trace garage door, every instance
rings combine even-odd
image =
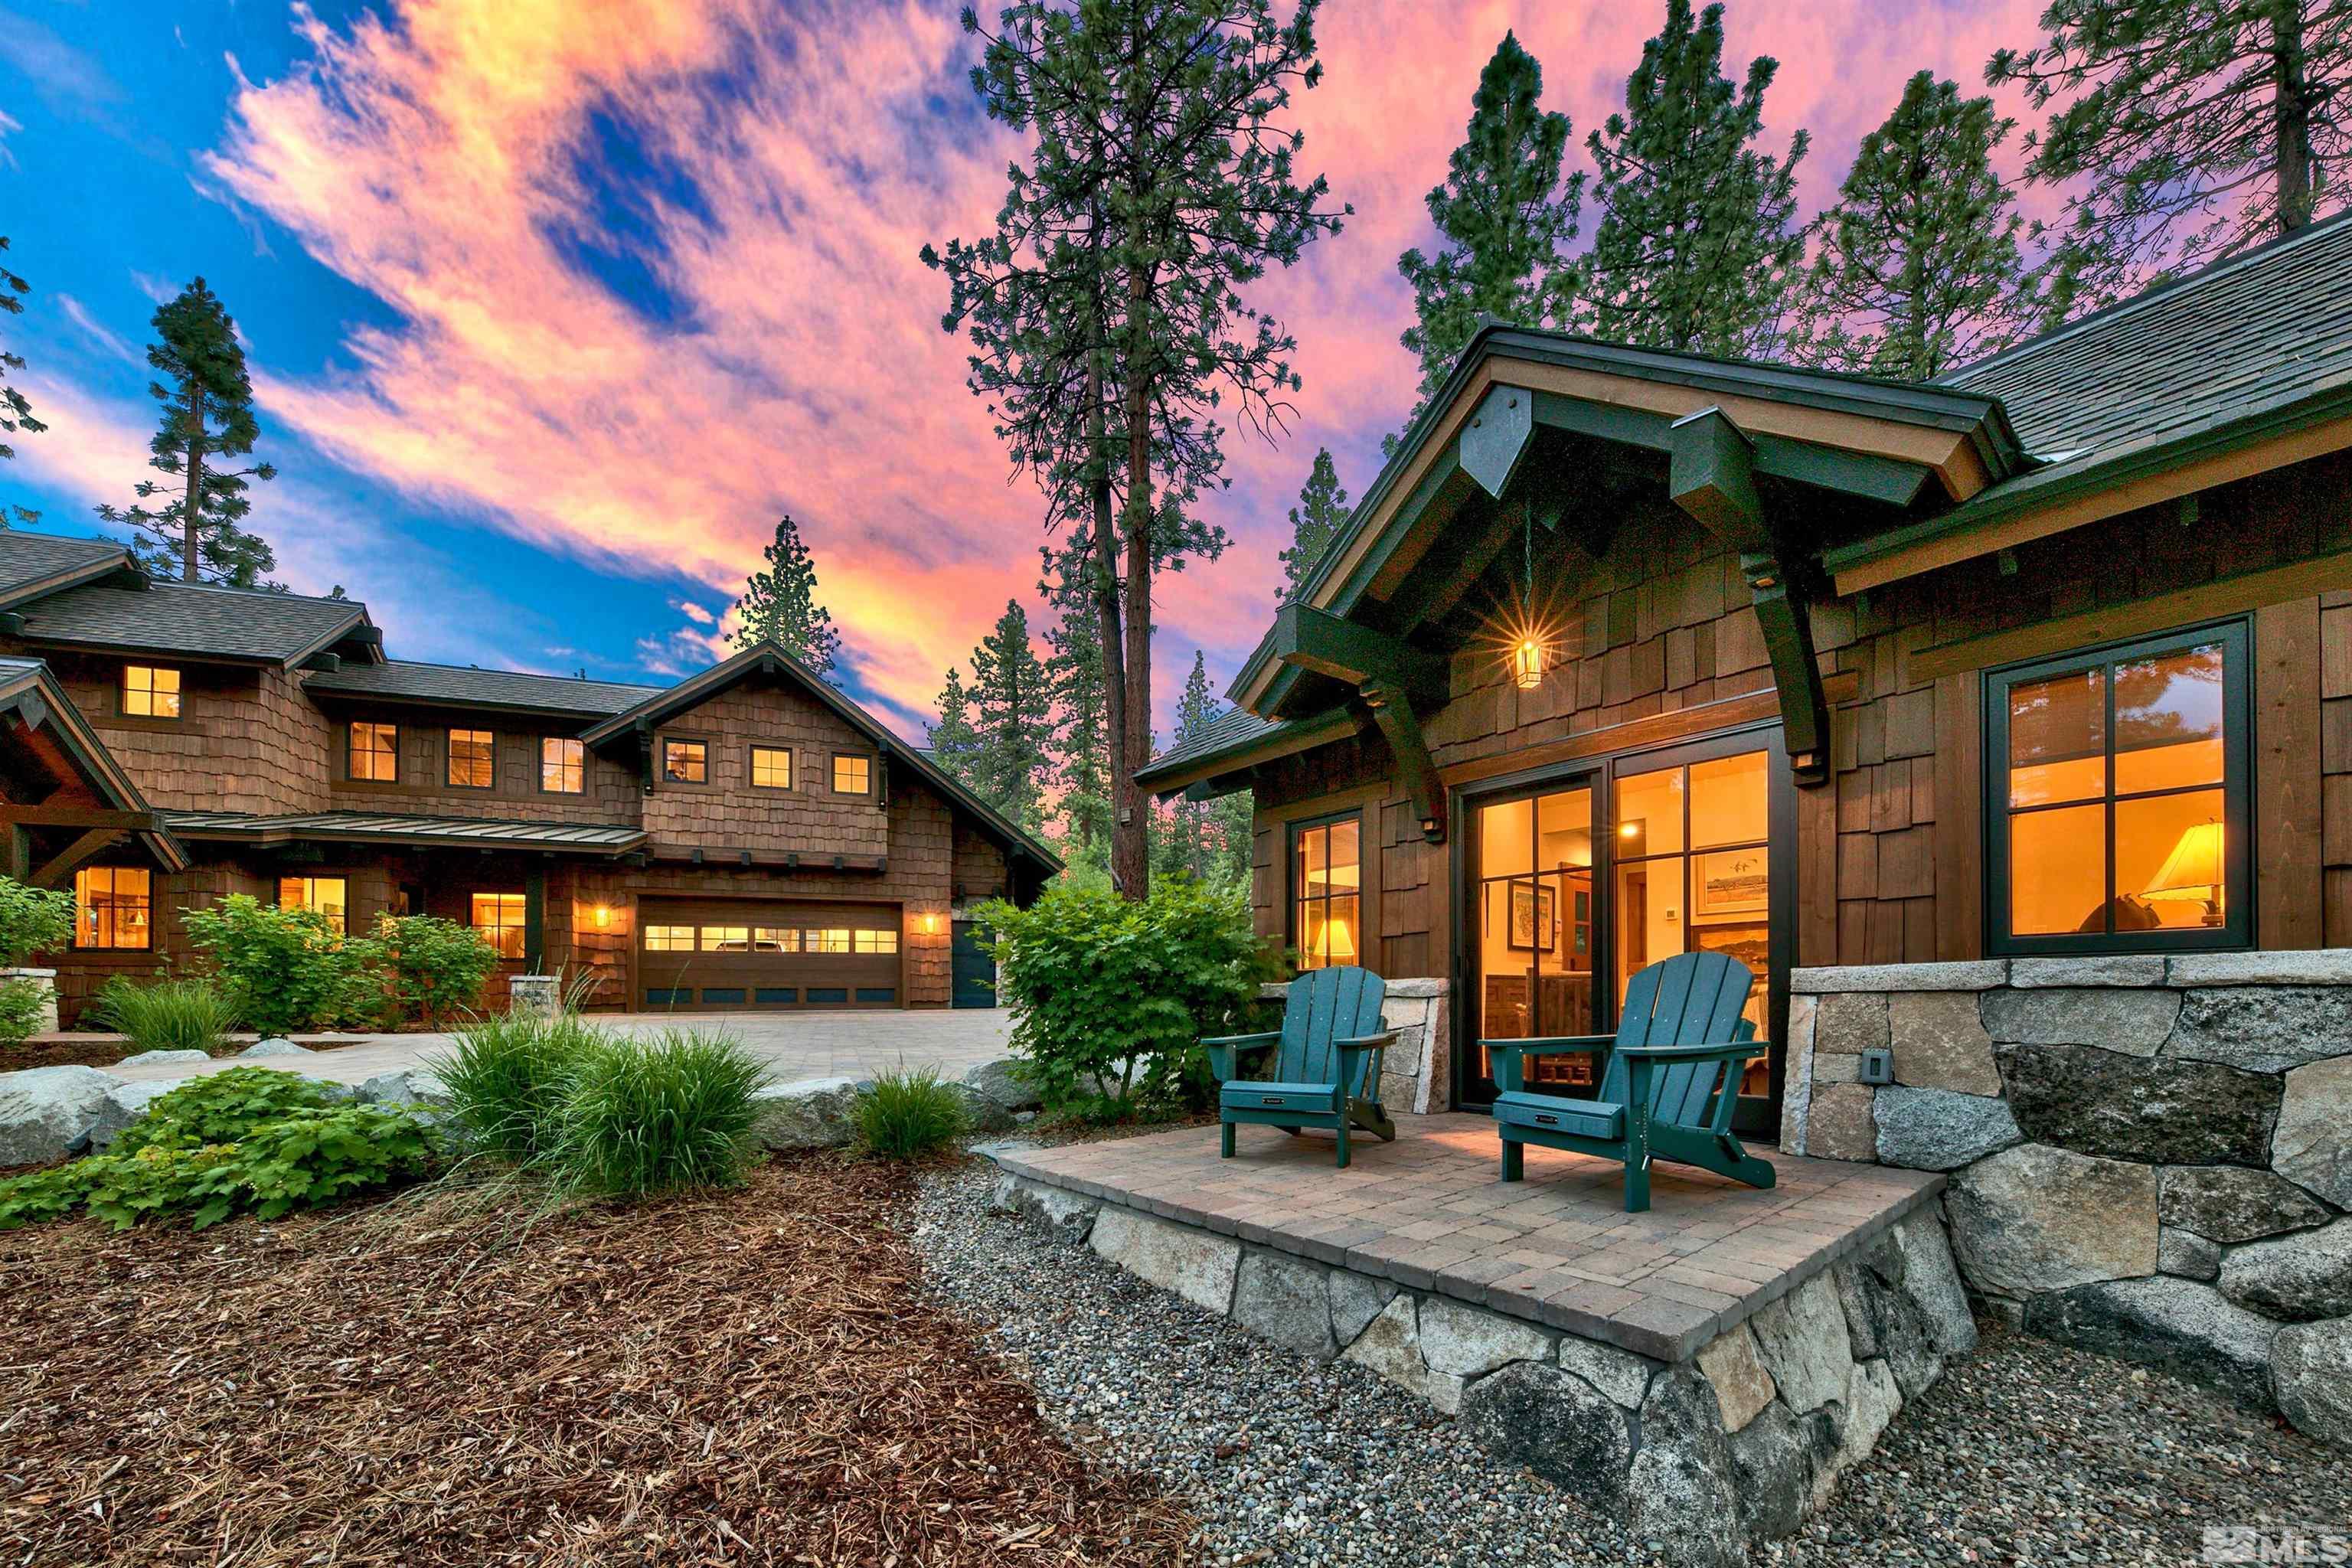
[[[646,1009],[715,1010],[904,1006],[900,954],[900,910],[898,905],[791,901],[760,902],[644,899],[639,901],[638,1002]]]

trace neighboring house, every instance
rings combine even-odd
[[[144,975],[188,952],[181,910],[233,892],[314,908],[355,933],[386,911],[427,912],[472,924],[499,949],[505,973],[593,973],[598,1005],[640,1010],[936,1006],[989,1002],[965,920],[968,906],[998,895],[1025,901],[1059,866],[1053,854],[774,646],[751,648],[673,688],[657,688],[391,660],[362,603],[147,580],[121,546],[10,530],[0,533],[0,762],[15,874],[76,892],[76,945],[57,958],[62,1014],[68,1022],[110,974]]]
[[[1160,795],[1254,790],[1259,928],[1314,964],[1359,962],[1450,997],[1427,1102],[1479,1106],[1495,1093],[1477,1039],[1604,1031],[1631,973],[1694,947],[1732,952],[1769,980],[1755,1016],[1774,1053],[1744,1084],[1743,1124],[1769,1128],[1780,1104],[1791,969],[2035,955],[2166,954],[2352,945],[2352,224],[2339,218],[2146,294],[1932,383],[1912,384],[1638,349],[1495,324],[1484,330],[1234,684],[1237,712],[1150,764],[1142,782]]]

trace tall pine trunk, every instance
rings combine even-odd
[[[1114,784],[1113,870],[1123,898],[1139,901],[1149,895],[1148,811],[1134,779],[1150,760],[1151,728],[1152,475],[1150,471],[1150,273],[1142,264],[1130,263],[1127,268],[1128,320],[1131,338],[1125,380],[1128,461],[1124,540],[1126,580],[1124,700],[1126,726]]]
[[[191,584],[200,582],[199,533],[205,448],[205,415],[204,392],[191,376],[189,384],[186,476],[183,524],[183,580]]]
[[[2313,214],[2311,116],[2313,108],[2299,0],[2274,0],[2273,54],[2274,72],[2273,106],[2273,156],[2278,185],[2277,221],[2280,233],[2292,233],[2311,224]]]
[[[1122,807],[1130,805],[1133,790],[1130,773],[1125,765],[1127,722],[1124,652],[1120,605],[1120,568],[1104,398],[1101,353],[1097,349],[1087,374],[1087,386],[1094,563],[1090,571],[1102,667],[1101,689],[1106,721],[1107,763],[1112,799],[1111,868],[1123,889],[1128,880],[1120,860]]]

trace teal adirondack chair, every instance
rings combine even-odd
[[[1384,979],[1361,967],[1345,966],[1309,971],[1289,983],[1281,1031],[1202,1040],[1218,1085],[1223,1158],[1234,1157],[1237,1124],[1270,1124],[1296,1136],[1303,1127],[1329,1128],[1337,1134],[1337,1167],[1349,1166],[1351,1127],[1393,1142],[1397,1130],[1379,1101],[1381,1063],[1396,1032],[1383,1027]],[[1277,1048],[1273,1079],[1265,1081],[1240,1080],[1236,1072],[1244,1055],[1269,1048]]]
[[[1741,1067],[1769,1048],[1754,1039],[1754,1026],[1741,1016],[1755,978],[1744,965],[1718,952],[1685,953],[1651,965],[1633,977],[1615,1036],[1485,1041],[1499,1089],[1493,1114],[1502,1146],[1502,1181],[1523,1180],[1525,1145],[1531,1144],[1619,1160],[1625,1165],[1624,1210],[1634,1214],[1650,1208],[1650,1162],[1654,1157],[1697,1166],[1762,1189],[1776,1185],[1774,1166],[1748,1153],[1729,1129]],[[1576,1053],[1607,1054],[1597,1099],[1582,1100],[1530,1091],[1524,1081],[1528,1058]]]

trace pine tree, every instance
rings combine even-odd
[[[1094,617],[1094,596],[1089,587],[1065,575],[1052,596],[1059,611],[1059,622],[1046,632],[1051,651],[1045,664],[1053,707],[1052,778],[1058,794],[1057,809],[1073,861],[1107,866],[1112,827],[1107,701],[1100,640]]]
[[[1301,0],[1286,24],[1269,0],[1013,0],[991,35],[966,11],[966,28],[983,37],[983,59],[972,77],[989,115],[1034,138],[1027,165],[1016,164],[993,236],[923,253],[951,282],[946,327],[971,332],[973,390],[987,395],[1015,463],[1046,480],[1050,522],[1085,529],[1111,712],[1114,879],[1126,898],[1144,898],[1149,869],[1146,816],[1133,776],[1150,755],[1153,574],[1170,559],[1159,531],[1171,511],[1221,479],[1223,417],[1269,431],[1288,416],[1294,342],[1243,295],[1270,264],[1289,266],[1314,237],[1338,229],[1342,213],[1326,208],[1326,182],[1297,175],[1299,134],[1278,124],[1295,89],[1316,86],[1314,0]]]
[[[2133,290],[2162,268],[2192,266],[2303,226],[2346,204],[2347,175],[2352,173],[2352,25],[2340,0],[2053,0],[2040,20],[2048,38],[2036,48],[1998,51],[1986,68],[1989,85],[2021,84],[2032,109],[2052,110],[2042,130],[2027,137],[2027,175],[2037,182],[2070,184],[2063,257],[2080,291],[2074,304],[2095,304]]]
[[[1328,448],[1318,448],[1297,505],[1287,512],[1294,540],[1291,547],[1278,553],[1286,573],[1285,585],[1277,591],[1278,603],[1296,596],[1307,576],[1332,543],[1349,516],[1349,496],[1338,484],[1335,463]]]
[[[1788,356],[1803,363],[1920,381],[1997,352],[2022,333],[2032,300],[2019,240],[2024,224],[1990,160],[2015,123],[1997,116],[1990,98],[1962,99],[1957,85],[1924,70],[1911,78],[1889,119],[1864,138],[1835,205],[1819,220],[1820,243],[1786,346]]]
[[[763,641],[773,641],[829,683],[838,685],[835,668],[840,638],[826,608],[815,600],[817,579],[813,555],[801,538],[795,521],[788,514],[778,520],[773,539],[762,553],[767,568],[748,577],[745,593],[737,600],[738,626],[734,637],[739,647],[749,647]]]
[[[1026,614],[1016,601],[1008,601],[1004,614],[972,652],[971,722],[976,740],[970,781],[975,791],[1003,815],[1026,826],[1040,822],[1052,725],[1050,695],[1043,666],[1032,648]]]
[[[974,784],[974,767],[980,739],[971,721],[970,693],[964,686],[960,668],[950,667],[946,672],[944,684],[938,700],[939,719],[928,726],[926,746],[933,761],[949,773],[969,785]]]
[[[1239,792],[1205,802],[1177,798],[1163,810],[1156,864],[1161,875],[1182,874],[1208,882],[1247,874],[1253,807],[1249,792]],[[1196,650],[1194,662],[1177,704],[1175,742],[1179,746],[1200,738],[1226,710],[1211,689],[1202,652]]]
[[[138,502],[124,510],[102,503],[97,510],[108,521],[129,523],[136,531],[133,543],[150,574],[245,587],[283,588],[265,577],[278,563],[268,542],[239,526],[251,510],[248,481],[274,479],[277,470],[268,462],[229,470],[215,460],[250,454],[259,436],[246,360],[231,316],[200,277],[173,300],[159,307],[151,321],[160,341],[150,345],[147,363],[166,379],[150,384],[150,393],[163,408],[159,431],[150,443],[151,467],[175,478],[174,498],[158,510],[144,504],[167,488],[147,479],[136,486]]]
[[[1464,141],[1450,156],[1446,180],[1424,197],[1432,222],[1447,243],[1433,257],[1411,248],[1399,257],[1398,271],[1413,289],[1416,320],[1400,340],[1422,363],[1418,397],[1423,405],[1436,392],[1486,314],[1528,327],[1567,321],[1573,308],[1573,266],[1564,248],[1576,237],[1585,175],[1580,171],[1562,180],[1562,163],[1571,129],[1568,115],[1541,110],[1542,68],[1508,31],[1480,74]]]
[[[34,414],[29,401],[20,390],[0,379],[0,437],[12,436],[20,430],[30,435],[43,432],[47,428]],[[24,309],[21,297],[30,292],[28,282],[4,264],[0,264],[0,313],[21,314]],[[29,509],[14,505],[0,509],[0,530],[9,526],[11,521],[29,524],[37,521],[39,513]],[[0,373],[24,369],[26,362],[21,356],[0,345]],[[0,461],[15,458],[14,447],[0,439]],[[0,257],[5,257],[9,243],[7,237],[0,235]]]
[[[1805,237],[1791,225],[1796,205],[1794,172],[1809,147],[1809,134],[1798,131],[1784,158],[1759,150],[1763,97],[1777,71],[1777,61],[1759,57],[1738,89],[1721,74],[1722,5],[1713,3],[1695,18],[1688,0],[1667,0],[1665,21],[1626,84],[1625,107],[1587,140],[1598,170],[1592,195],[1601,211],[1582,283],[1589,329],[1596,336],[1633,345],[1736,357],[1765,357],[1774,343],[1792,270],[1801,263]]]

